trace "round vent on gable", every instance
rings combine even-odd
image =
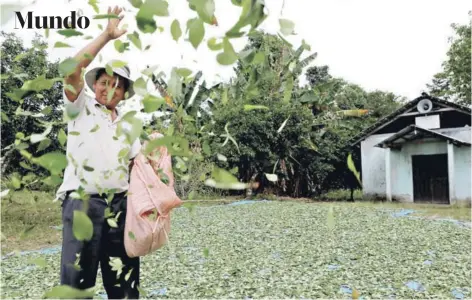
[[[427,113],[431,111],[432,111],[433,105],[432,101],[428,99],[424,99],[420,101],[419,101],[417,105],[417,110],[421,113]]]

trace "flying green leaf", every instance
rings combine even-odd
[[[114,46],[117,52],[122,53],[123,53],[128,50],[129,50],[129,43],[127,42],[124,43],[117,39],[114,43]]]
[[[120,60],[114,60],[111,65],[114,68],[121,68],[128,65],[128,63]]]
[[[327,218],[327,226],[329,230],[331,230],[333,229],[335,224],[334,215],[334,210],[332,205],[330,205],[328,209]]]
[[[360,179],[360,174],[357,170],[355,166],[354,162],[352,158],[352,154],[350,152],[347,159],[347,164],[348,168],[354,175],[357,179],[360,185],[361,184],[362,186],[361,177]]]
[[[143,129],[143,123],[141,119],[134,117],[128,122],[129,122],[131,126],[131,129],[125,131],[125,135],[128,143],[132,145],[136,139],[140,136]]]
[[[261,105],[244,105],[244,109],[245,111],[256,110],[264,109],[265,110],[269,110],[269,107]]]
[[[136,17],[138,28],[144,33],[154,33],[157,27],[156,23],[154,19],[154,15],[162,17],[165,17],[169,15],[168,9],[168,5],[167,1],[161,0],[147,0],[141,5]]]
[[[54,48],[66,48],[71,47],[70,45],[59,41],[55,43]]]
[[[95,290],[92,288],[84,290],[74,288],[68,285],[59,285],[61,286],[56,286],[54,287],[43,295],[43,298],[64,299],[82,299],[91,298],[95,295]]]
[[[288,120],[289,120],[290,117],[288,117],[281,125],[277,131],[277,133],[281,133],[281,132],[286,125]]]
[[[218,43],[217,44],[217,40],[214,36],[207,41],[207,45],[210,50],[214,51],[218,51],[222,49],[223,49],[223,44],[222,42]]]
[[[197,12],[199,17],[202,21],[211,25],[217,24],[216,18],[214,14],[215,12],[215,5],[214,0],[189,0],[190,7],[194,7]]]
[[[217,61],[222,65],[232,65],[238,58],[238,57],[233,47],[228,38],[223,39],[223,44],[224,52],[218,54],[217,57]]]
[[[73,224],[72,228],[74,236],[78,241],[86,241],[91,240],[91,239],[93,235],[93,226],[92,222],[85,212],[78,210],[74,210],[73,215]],[[73,200],[76,201],[82,201],[80,200]]]
[[[150,77],[151,77],[154,72],[158,69],[158,65],[154,65],[154,66],[149,67],[141,71],[142,74],[147,76]]]
[[[94,168],[86,165],[84,163],[83,168],[84,170],[88,172],[93,172],[94,170]]]
[[[238,21],[226,34],[227,37],[232,38],[237,38],[243,36],[244,32],[239,31],[248,25],[251,25],[251,30],[255,29],[268,17],[264,13],[264,8],[265,6],[264,1],[248,0],[242,0],[241,3],[242,9],[241,14]]]
[[[148,94],[147,89],[147,85],[145,80],[141,77],[134,81],[133,88],[137,95],[144,96]]]
[[[136,240],[136,238],[133,232],[129,231],[128,234],[129,238],[132,240]]]
[[[109,76],[113,76],[113,69],[111,65],[107,64],[105,67],[106,72]]]
[[[295,25],[294,22],[291,21],[287,19],[279,19],[280,31],[281,31],[283,35],[290,35],[294,34],[294,29]]]
[[[204,257],[208,258],[209,256],[209,249],[208,248],[204,248],[203,253]]]
[[[195,19],[190,19],[187,24],[188,25],[189,35],[189,39],[192,45],[196,50],[202,41],[204,37],[205,31],[204,24],[202,20],[198,18],[193,18]]]
[[[61,76],[65,77],[75,72],[78,63],[75,59],[71,58],[67,58],[60,63],[58,68],[61,75]]]
[[[341,114],[345,116],[360,117],[367,114],[369,111],[370,110],[362,109],[356,109],[352,110],[343,110],[339,112]]]
[[[38,158],[33,158],[32,161],[37,164],[49,170],[53,175],[57,175],[61,173],[67,165],[67,161],[66,156],[62,153],[55,151],[54,152],[50,152],[45,154]]]
[[[132,34],[128,34],[127,37],[139,50],[142,50],[142,46],[140,38],[138,32],[134,31]]]
[[[37,152],[43,151],[44,150],[50,146],[52,142],[51,139],[47,138],[43,140],[42,139],[37,149]]]
[[[89,131],[92,133],[93,133],[99,130],[99,128],[100,128],[98,124],[97,124]]]
[[[109,103],[113,97],[114,94],[116,89],[116,86],[114,87],[110,90],[108,91],[107,96],[107,103]]]
[[[236,177],[229,172],[223,169],[214,166],[212,173],[212,178],[205,181],[205,185],[215,188],[219,189],[223,189],[242,190],[247,188],[247,184],[238,181]]]
[[[67,140],[67,136],[62,128],[61,128],[58,133],[58,139],[62,147],[64,147],[65,144]]]
[[[97,4],[98,2],[98,0],[89,0],[88,3],[94,10],[97,14],[99,13],[99,9]]]
[[[146,147],[144,148],[143,153],[144,155],[148,155],[156,148],[160,146],[165,146],[168,150],[171,155],[178,156],[177,159],[180,159],[180,157],[186,157],[191,155],[189,147],[189,143],[188,140],[182,137],[174,136],[165,136],[160,138],[149,141]]]
[[[139,9],[143,3],[142,0],[128,0],[131,4],[134,7]]]
[[[147,94],[142,101],[143,101],[144,111],[147,113],[155,112],[156,111],[164,104],[165,104],[165,100],[162,98]]]
[[[176,71],[179,76],[180,74],[180,76],[185,78],[186,77],[190,76],[192,74],[192,70],[191,70],[187,68],[178,68]]]
[[[22,95],[21,96],[25,95],[27,91],[32,91],[39,92],[39,91],[51,89],[55,82],[60,81],[62,81],[62,78],[58,78],[48,79],[45,78],[45,75],[41,75],[32,80],[25,81],[23,85],[20,90]]]
[[[182,32],[179,21],[176,19],[175,18],[171,24],[171,33],[174,40],[177,41],[181,37],[182,33]]]
[[[57,30],[57,34],[58,33],[66,37],[66,38],[76,36],[82,36],[83,34],[83,33],[74,29],[63,29],[61,30]]]
[[[113,228],[118,228],[118,224],[117,223],[114,219],[110,218],[108,218],[107,221],[108,225]]]
[[[93,19],[119,19],[119,16],[115,14],[100,14],[102,15],[97,15],[93,16]]]

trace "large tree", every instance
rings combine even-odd
[[[58,63],[48,61],[46,49],[48,44],[38,35],[33,39],[31,48],[26,48],[18,36],[12,33],[1,32],[3,40],[1,47],[1,72],[2,76],[1,85],[1,96],[2,118],[1,126],[2,170],[6,175],[15,172],[24,175],[33,170],[37,174],[44,172],[41,168],[26,164],[24,158],[18,150],[25,150],[38,156],[46,152],[57,150],[62,148],[57,138],[46,138],[36,143],[28,144],[31,135],[44,133],[48,128],[47,122],[56,122],[51,128],[50,137],[55,137],[60,129],[65,126],[57,121],[62,119],[62,82],[55,82],[51,89],[46,89],[40,92],[30,92],[20,97],[15,97],[15,91],[24,85],[28,81],[43,75],[48,79],[59,77]]]
[[[338,131],[343,119],[349,118],[350,114],[360,112],[357,108],[350,105],[336,105],[336,99],[342,100],[345,83],[330,76],[327,71],[327,67],[308,72],[307,76],[313,77],[307,86],[300,86],[298,80],[303,68],[316,58],[316,52],[301,60],[302,53],[310,48],[305,44],[294,50],[287,42],[276,36],[264,34],[259,34],[251,37],[249,45],[246,49],[250,61],[257,58],[258,53],[266,53],[266,59],[261,60],[257,66],[247,64],[245,58],[240,60],[236,69],[237,76],[232,81],[230,85],[222,88],[220,99],[215,105],[213,112],[214,122],[211,129],[217,134],[212,140],[212,148],[227,157],[227,162],[218,162],[226,168],[238,168],[239,179],[245,182],[255,180],[262,183],[261,189],[268,188],[273,192],[294,196],[308,196],[319,192],[327,185],[326,178],[334,169],[333,163],[343,159],[338,151],[350,134],[340,139]],[[221,146],[228,138],[229,133],[237,143],[230,148]],[[275,174],[279,178],[276,184],[268,182],[275,176],[265,174]]]
[[[471,24],[461,25],[453,24],[451,25],[455,32],[455,36],[450,38],[451,45],[447,53],[447,60],[442,63],[443,71],[435,75],[428,87],[431,94],[440,97],[465,105],[471,105],[471,42]]]

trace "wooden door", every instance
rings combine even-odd
[[[414,202],[424,202],[442,204],[449,204],[449,190],[448,169],[447,154],[438,154],[436,155],[416,155],[412,156],[413,181],[414,193]]]

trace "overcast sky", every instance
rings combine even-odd
[[[286,38],[297,47],[303,39],[312,46],[312,51],[318,52],[318,57],[312,65],[329,65],[332,76],[341,77],[370,91],[377,89],[393,92],[399,95],[412,99],[420,95],[435,73],[439,72],[449,46],[447,38],[453,34],[450,23],[469,23],[468,11],[472,8],[471,1],[461,0],[398,0],[390,1],[368,0],[331,0],[327,1],[311,0],[286,0],[283,12],[281,0],[266,0],[270,15],[261,28],[271,33],[276,33],[279,29],[278,20],[281,16],[294,21],[297,35]],[[189,43],[182,40],[177,43],[173,41],[168,30],[173,19],[178,18],[184,28],[187,19],[193,17],[195,13],[189,9],[186,0],[169,0],[170,17],[156,19],[158,24],[167,30],[162,34],[146,35],[139,32],[144,45],[152,44],[150,50],[142,53],[131,44],[131,50],[123,55],[118,54],[111,43],[101,52],[104,60],[116,58],[129,62],[133,72],[132,77],[138,78],[138,70],[142,70],[146,64],[159,65],[160,69],[168,73],[172,66],[187,67],[193,70],[203,70],[207,79],[211,82],[226,80],[233,74],[232,67],[220,67],[215,59],[216,53],[209,50],[204,41],[196,51]],[[106,25],[106,20],[92,20],[95,13],[85,0],[37,0],[35,4],[23,7],[22,12],[33,11],[35,15],[66,16],[73,10],[82,9],[83,13],[91,19],[91,26],[82,32],[86,35],[96,36],[99,32],[97,24]],[[232,5],[230,0],[216,0],[216,14],[220,27],[206,26],[205,40],[213,36],[222,36],[229,27],[234,24],[239,16],[239,8]],[[88,42],[80,38],[64,39],[52,31],[49,38],[51,46],[59,39],[75,47],[49,50],[53,59],[61,59],[73,55]],[[21,29],[15,30],[13,13],[5,9],[2,13],[2,30],[16,33],[21,36],[28,42],[36,30]],[[120,5],[134,10],[127,0],[109,1],[102,0],[99,5],[101,13],[105,13],[108,5]],[[128,13],[122,23],[128,24],[128,34],[137,29],[133,13]],[[31,0],[18,1],[2,0],[3,8],[10,3],[31,3]],[[241,39],[235,45],[236,50],[241,49],[245,41]],[[90,67],[99,63],[97,58]],[[38,33],[45,34],[42,29]]]

